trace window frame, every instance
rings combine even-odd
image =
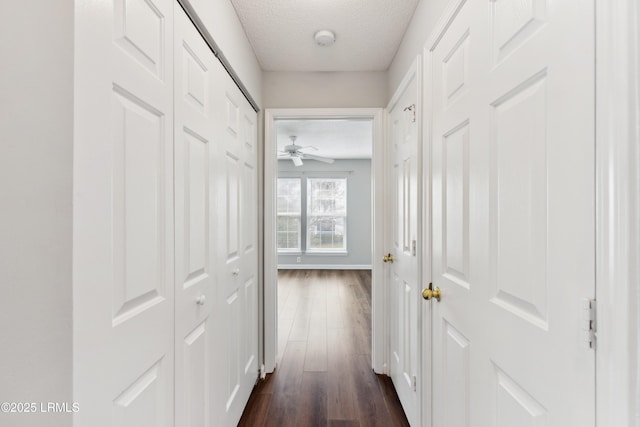
[[[281,171],[278,175],[276,179],[296,179],[300,181],[301,188],[300,204],[301,202],[300,221],[299,249],[281,249],[277,247],[278,239],[277,221],[280,215],[277,211],[277,200],[278,196],[276,180],[276,253],[284,256],[299,255],[322,256],[348,256],[348,230],[347,232],[349,194],[348,190],[349,186],[349,172],[337,171],[323,171],[309,172],[303,171],[299,172]],[[315,249],[309,247],[310,238],[308,229],[309,217],[314,215],[309,215],[309,207],[308,180],[343,180],[345,184],[344,227],[344,243],[343,248],[335,249]]]

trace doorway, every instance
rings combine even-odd
[[[265,148],[264,283],[264,372],[274,372],[278,359],[278,265],[292,269],[327,267],[346,261],[351,268],[370,266],[372,302],[371,313],[371,365],[376,373],[386,373],[384,331],[385,324],[382,292],[383,214],[383,185],[384,165],[382,153],[383,147],[382,109],[280,109],[265,111]],[[355,176],[357,168],[353,163],[345,163],[333,158],[340,156],[321,152],[320,142],[303,141],[320,133],[314,127],[320,126],[323,120],[327,123],[357,123],[369,126],[371,138],[370,159],[371,224],[368,228],[370,240],[367,265],[359,258],[350,258],[349,236],[350,228],[339,201],[330,216],[323,216],[316,207],[323,202],[313,199],[322,193],[331,195],[330,200],[342,197],[349,191],[349,180]],[[289,195],[294,204],[300,207],[288,211],[288,218],[278,214],[278,186]],[[318,163],[330,166],[321,171],[312,166]],[[337,144],[348,150],[348,144]],[[278,163],[283,163],[282,169],[280,173]]]
[[[326,293],[332,282],[324,273],[335,271],[346,273],[352,271],[370,272],[372,259],[371,232],[372,205],[371,196],[372,120],[368,118],[320,119],[276,119],[277,156],[278,172],[276,190],[276,245],[278,256],[278,346],[277,361],[282,360],[288,342],[304,340],[311,334],[318,338],[308,342],[317,344],[313,358],[318,359],[320,368],[326,370],[327,352],[327,330],[337,325],[331,322],[337,317],[328,309],[342,306],[344,291]],[[361,333],[370,341],[370,319],[362,319],[355,323],[368,323]],[[361,303],[366,312],[370,312],[370,297]],[[365,352],[370,355],[370,343]]]

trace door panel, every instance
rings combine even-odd
[[[391,358],[390,373],[399,397],[408,419],[413,426],[419,423],[419,395],[417,389],[420,359],[420,344],[418,332],[419,310],[421,304],[418,261],[419,211],[420,202],[419,198],[418,179],[420,159],[419,155],[417,114],[418,94],[417,69],[412,69],[406,80],[398,100],[389,111],[391,127],[390,136],[389,156],[391,160],[389,174],[392,178],[391,198],[393,202],[391,216],[393,220],[391,234],[393,262],[390,266],[391,302]]]
[[[203,322],[184,338],[182,348],[178,347],[176,352],[181,351],[182,355],[176,355],[176,359],[181,361],[181,370],[175,374],[183,377],[175,382],[181,381],[181,388],[176,390],[176,401],[181,402],[184,406],[175,410],[180,424],[188,426],[204,426],[209,425],[210,415],[209,402],[210,372],[211,360],[208,348],[209,342],[209,329],[207,323]],[[184,401],[181,400],[180,395],[184,396]]]
[[[449,280],[465,288],[469,289],[469,196],[468,192],[469,188],[469,123],[465,121],[444,135],[442,171],[443,177],[443,208],[446,213],[443,217],[443,239],[442,243],[443,263],[443,273]]]
[[[164,418],[166,415],[165,409],[161,406],[166,404],[166,397],[170,390],[167,390],[167,382],[168,374],[166,365],[159,361],[137,379],[118,396],[114,399],[113,412],[113,425],[129,427],[138,426],[141,420],[154,423],[154,425],[169,425]]]
[[[212,184],[219,156],[216,142],[214,109],[216,81],[220,76],[214,70],[217,61],[182,9],[176,4],[174,115],[175,121],[175,264],[176,282],[175,299],[176,309],[175,332],[175,368],[176,416],[177,424],[187,426],[199,426],[210,425],[212,418],[210,400],[215,385],[212,380],[215,360],[212,351],[215,340],[215,332],[211,325],[215,323],[213,308],[217,273],[216,258],[216,240],[220,234],[214,217],[216,198],[220,196]]]
[[[491,0],[488,9],[483,1],[470,0],[462,3],[427,55],[432,122],[433,286],[441,288],[442,301],[433,301],[433,424],[451,426],[594,425],[594,352],[581,344],[581,298],[594,298],[594,193],[593,4],[588,2],[558,3],[549,8],[548,2]]]
[[[447,404],[443,409],[443,413],[444,425],[454,427],[464,427],[469,425],[470,381],[470,348],[468,339],[457,330],[450,324],[445,321],[442,325],[442,342],[435,344],[440,344],[444,355],[443,359],[442,374],[443,382],[442,397]]]
[[[492,105],[492,123],[494,134],[492,150],[494,181],[491,189],[493,230],[493,261],[495,290],[492,302],[515,315],[544,329],[548,329],[547,267],[547,164],[546,135],[548,131],[546,123],[546,73],[542,73],[519,87]]]
[[[74,415],[74,424],[97,426],[172,425],[174,376],[173,328],[174,324],[173,149],[173,2],[169,0],[119,0],[96,7],[88,7],[80,2],[76,8],[75,83],[74,142],[74,398],[83,410]]]
[[[222,280],[221,287],[226,303],[224,307],[224,340],[227,344],[227,361],[225,409],[230,426],[237,423],[258,377],[258,339],[257,238],[257,188],[256,115],[230,79],[226,79],[223,85],[224,112],[225,122],[221,132],[225,159],[224,176],[226,195],[223,205],[222,222],[227,234],[224,245],[225,256],[220,266]]]
[[[232,152],[226,152],[226,197],[227,195],[226,206],[227,210],[226,215],[227,221],[226,225],[227,235],[227,241],[226,252],[228,262],[232,262],[239,257],[239,216],[240,176],[240,166],[238,157]]]

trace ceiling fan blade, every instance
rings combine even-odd
[[[300,157],[298,157],[292,156],[291,159],[296,167],[304,165]]]
[[[313,151],[318,151],[318,148],[314,146],[303,146],[301,147],[299,146],[297,147],[298,151],[309,148],[310,149],[315,150]]]
[[[328,158],[305,153],[304,156],[305,159],[310,159],[315,160],[326,163],[330,164],[334,163],[334,159],[332,159]]]

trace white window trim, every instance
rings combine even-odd
[[[330,256],[334,255],[341,256],[347,256],[349,252],[346,250],[328,250],[315,249],[311,250],[307,250],[304,255],[310,255],[314,256],[318,255],[323,256]]]

